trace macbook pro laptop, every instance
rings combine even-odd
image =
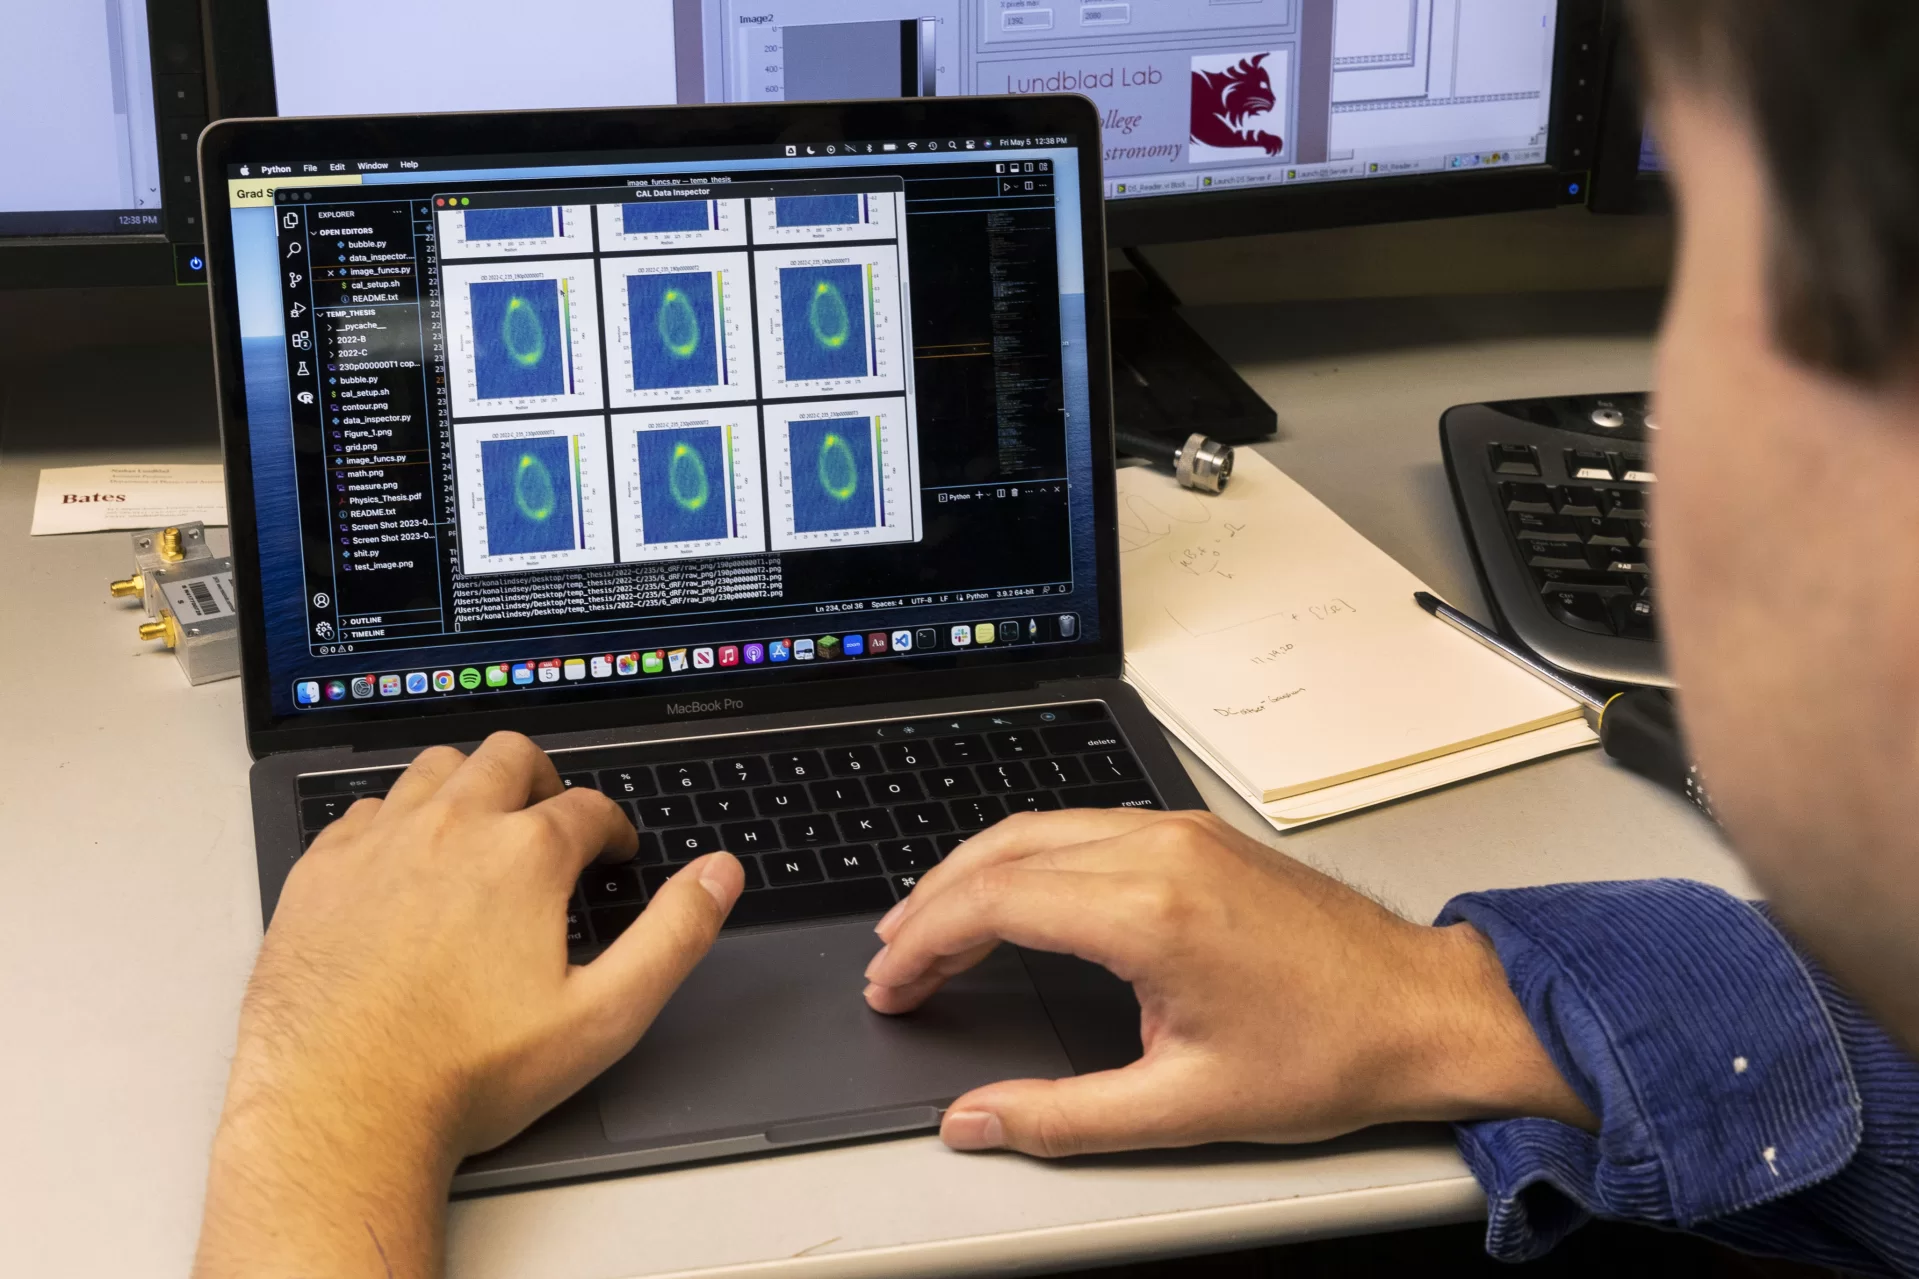
[[[874,921],[959,842],[1009,813],[1081,806],[1199,807],[1199,798],[1143,706],[1123,684],[1098,117],[1079,97],[217,122],[201,139],[217,371],[242,635],[244,698],[263,915],[305,847],[357,797],[382,794],[417,750],[515,728],[546,748],[567,786],[595,787],[621,803],[641,833],[637,860],[583,874],[567,924],[573,958],[584,963],[644,911],[648,895],[677,864],[717,847],[740,855],[748,883],[721,940],[632,1054],[512,1143],[462,1165],[459,1192],[937,1127],[942,1105],[979,1083],[1108,1069],[1138,1055],[1137,1008],[1127,987],[1082,961],[1006,948],[906,1018],[873,1015],[861,995]]]

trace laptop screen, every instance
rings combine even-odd
[[[1071,138],[982,136],[524,156],[229,156],[227,183],[272,716],[353,717],[682,692],[693,709],[723,710],[726,688],[826,676],[828,668],[1011,661],[1099,641],[1080,173]]]

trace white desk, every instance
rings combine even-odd
[[[26,537],[38,468],[106,460],[215,460],[206,354],[174,349],[43,365],[8,380],[0,429],[0,948],[0,1274],[181,1275],[195,1238],[207,1148],[217,1114],[239,997],[260,930],[236,682],[189,689],[171,659],[134,639],[135,615],[105,597],[104,581],[127,570],[125,536]],[[1300,1150],[1233,1149],[1046,1165],[1016,1157],[951,1155],[931,1137],[878,1142],[460,1202],[451,1212],[451,1272],[457,1276],[864,1275],[1009,1272],[1473,1218],[1483,1204],[1443,1129],[1406,1129]],[[1437,455],[1436,417],[1454,402],[1644,385],[1651,311],[1645,299],[1562,298],[1329,304],[1200,312],[1195,321],[1280,410],[1281,439],[1260,449],[1450,599],[1481,605]],[[1530,766],[1281,839],[1190,758],[1208,800],[1241,826],[1424,917],[1459,890],[1560,880],[1680,874],[1750,891],[1709,830],[1682,804],[1588,753]]]

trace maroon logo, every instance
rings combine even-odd
[[[1216,148],[1262,147],[1268,155],[1277,155],[1284,148],[1283,140],[1275,134],[1242,128],[1247,119],[1268,113],[1275,108],[1275,95],[1266,69],[1260,64],[1270,55],[1262,53],[1248,57],[1222,72],[1192,71],[1190,140]]]

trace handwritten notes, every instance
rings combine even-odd
[[[1128,678],[1175,733],[1200,748],[1250,800],[1267,803],[1367,778],[1579,717],[1573,702],[1426,615],[1411,598],[1424,584],[1252,450],[1240,450],[1232,485],[1219,496],[1200,496],[1143,467],[1119,472],[1119,524]]]

